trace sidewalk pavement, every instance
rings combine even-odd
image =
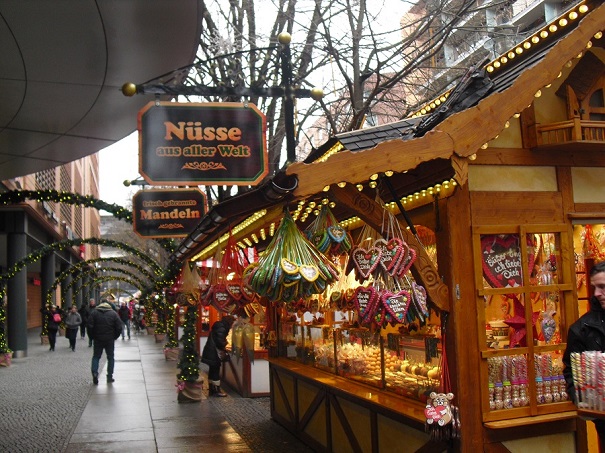
[[[93,385],[90,370],[92,352],[87,339],[78,339],[75,353],[69,348],[67,338],[57,337],[56,351],[52,352],[40,340],[38,328],[28,333],[28,357],[13,360],[11,367],[0,368],[0,451],[13,452],[149,452],[199,452],[208,449],[213,452],[308,453],[312,451],[282,427],[270,419],[269,398],[242,398],[227,387],[228,398],[204,398],[198,403],[178,403],[176,389],[176,362],[166,361],[162,352],[163,345],[149,335],[133,335],[131,340],[116,340],[114,383],[107,383],[105,377],[105,359],[103,355],[98,387]]]

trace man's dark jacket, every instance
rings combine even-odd
[[[577,401],[573,380],[570,355],[575,352],[580,353],[587,351],[605,351],[605,310],[602,309],[598,300],[593,296],[590,301],[590,311],[585,314],[570,326],[567,339],[567,347],[563,356],[564,370],[563,370],[567,386],[567,392],[573,402]]]
[[[118,315],[107,302],[103,302],[91,311],[88,321],[88,329],[89,327],[93,339],[99,341],[113,341],[120,337],[122,332],[123,324]]]

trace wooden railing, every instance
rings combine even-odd
[[[559,144],[569,142],[588,141],[605,142],[605,121],[591,121],[575,118],[570,120],[543,125],[539,124],[536,127],[537,146],[543,146]]]

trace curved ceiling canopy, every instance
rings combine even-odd
[[[26,0],[5,0],[0,3],[0,159],[0,180],[10,179],[61,165],[94,153],[125,137],[136,129],[137,111],[154,96],[125,97],[120,90],[125,82],[141,83],[191,63],[194,59],[199,39],[200,12],[197,0]]]

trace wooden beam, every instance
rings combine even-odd
[[[400,225],[405,241],[416,253],[416,258],[411,269],[413,275],[417,282],[424,286],[431,301],[441,310],[450,311],[449,293],[448,288],[441,280],[434,265],[423,246],[413,234],[408,230],[406,225]],[[344,204],[351,209],[370,226],[381,233],[383,221],[383,207],[378,203],[350,185],[346,185],[343,189],[337,186],[331,187],[330,194],[339,202]]]

